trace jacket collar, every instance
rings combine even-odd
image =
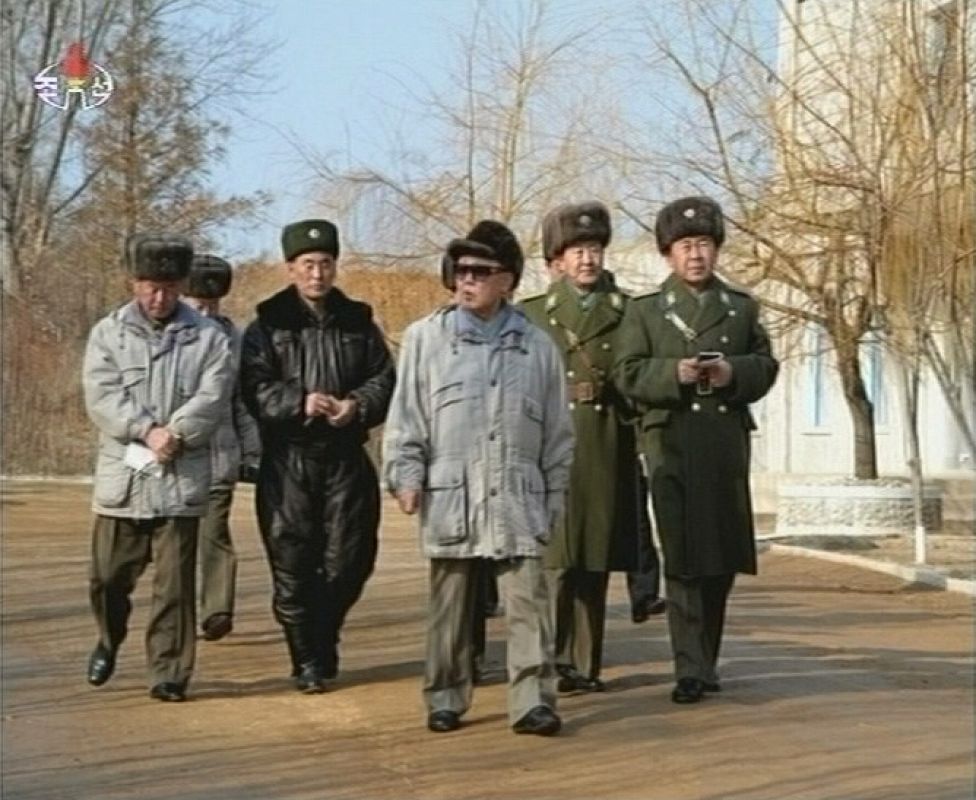
[[[350,300],[338,287],[333,287],[326,296],[324,306],[324,315],[320,320],[300,297],[296,288],[292,284],[257,305],[257,315],[262,322],[274,328],[292,330],[367,320],[372,318],[367,305]]]
[[[617,289],[612,275],[604,271],[593,291],[596,296],[593,305],[584,312],[580,305],[578,292],[565,278],[554,282],[547,293],[546,306],[548,315],[562,327],[575,333],[579,342],[585,342],[619,325],[624,309],[623,297]]]
[[[147,335],[162,332],[176,332],[186,328],[198,327],[205,318],[188,305],[181,301],[177,302],[174,313],[161,327],[156,327],[152,322],[142,311],[134,299],[121,307],[117,314],[124,325],[137,329]]]
[[[707,294],[703,302],[699,302],[698,296],[679,278],[672,274],[661,285],[662,299],[666,310],[677,314],[693,330],[699,334],[725,319],[731,307],[722,298],[727,296],[727,285],[715,275],[707,287]]]

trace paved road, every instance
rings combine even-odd
[[[502,682],[480,688],[462,731],[442,736],[427,733],[419,697],[425,576],[410,523],[388,508],[377,572],[350,618],[343,646],[343,671],[335,692],[307,698],[289,687],[284,647],[269,610],[269,581],[245,494],[235,508],[236,536],[242,554],[238,630],[223,643],[201,643],[191,703],[166,705],[147,699],[141,643],[149,581],[139,588],[131,635],[112,681],[100,689],[89,689],[82,677],[94,630],[86,608],[87,487],[75,485],[6,484],[3,488],[3,708],[2,797],[6,800],[251,800],[533,798],[642,798],[657,800],[958,800],[973,797],[973,615],[968,598],[908,587],[890,577],[804,558],[765,554],[759,578],[741,579],[734,593],[723,671],[725,691],[696,707],[671,704],[666,628],[659,619],[638,627],[629,623],[620,576],[612,579],[605,694],[563,699],[564,733],[554,739],[514,736],[507,727]],[[501,622],[493,621],[491,657],[500,677]]]

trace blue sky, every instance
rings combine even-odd
[[[273,201],[261,211],[259,221],[228,228],[218,234],[218,248],[234,260],[263,254],[277,258],[280,227],[290,221],[321,213],[313,199],[325,189],[321,183],[311,189],[312,170],[302,161],[294,142],[334,156],[352,155],[358,161],[388,167],[391,135],[398,131],[416,138],[423,125],[420,99],[446,83],[456,54],[455,37],[470,25],[477,0],[280,0],[252,0],[263,20],[254,30],[255,36],[271,42],[260,69],[268,76],[259,97],[246,99],[246,117],[231,118],[232,132],[225,161],[214,169],[212,178],[219,194],[247,193],[262,189],[272,193]],[[549,8],[557,18],[583,15],[601,21],[615,20],[618,28],[638,34],[648,18],[669,36],[679,37],[690,30],[687,19],[679,18],[679,25],[664,23],[665,10],[673,4],[658,0],[551,0]],[[509,13],[525,6],[525,0],[486,0],[487,14]],[[771,0],[753,0],[753,9],[769,15],[774,6]],[[630,88],[634,100],[647,96]]]
[[[214,171],[214,181],[222,193],[268,190],[275,196],[272,206],[264,210],[261,223],[225,232],[220,245],[231,257],[263,251],[277,255],[280,226],[315,212],[306,182],[310,170],[302,164],[291,139],[297,139],[323,152],[355,151],[358,156],[382,158],[385,126],[399,120],[411,103],[403,84],[436,83],[449,56],[446,40],[469,17],[470,0],[373,0],[305,2],[286,0],[264,3],[266,18],[257,35],[276,41],[276,47],[266,55],[265,69],[271,78],[264,95],[247,104],[252,120],[234,120],[226,161]]]

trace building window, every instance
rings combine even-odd
[[[859,355],[863,380],[868,398],[872,402],[874,410],[874,421],[876,426],[888,425],[889,420],[888,403],[884,372],[885,363],[883,342],[879,337],[873,335],[861,342]]]
[[[825,330],[819,326],[811,326],[807,332],[807,354],[804,398],[806,407],[805,416],[809,428],[824,428],[827,423],[826,359],[829,341]]]

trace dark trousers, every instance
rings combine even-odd
[[[658,600],[660,592],[660,561],[653,539],[652,525],[648,505],[648,490],[646,478],[641,470],[639,477],[638,504],[637,508],[638,530],[637,570],[627,573],[626,578],[627,588],[632,612],[638,612]]]
[[[100,645],[115,653],[126,638],[132,605],[130,598],[138,580],[151,560],[154,565],[152,600],[146,634],[147,661],[150,686],[165,682],[186,684],[192,674],[195,658],[195,566],[198,519],[193,517],[174,517],[138,520],[97,515],[94,522],[90,571],[90,603],[98,628]]]
[[[363,450],[339,457],[310,453],[298,449],[264,452],[256,494],[258,520],[273,579],[273,612],[286,635],[295,674],[303,665],[315,664],[329,677],[337,673],[337,644],[346,615],[360,596],[375,564],[380,507],[377,473]]]
[[[556,667],[572,667],[586,678],[598,678],[602,667],[602,657],[609,573],[589,571],[576,568],[546,570],[553,613],[556,624]]]
[[[200,576],[199,596],[200,618],[204,623],[215,614],[233,615],[237,566],[237,558],[232,541],[229,526],[229,518],[233,497],[233,486],[221,484],[210,489],[207,513],[200,521],[198,537],[198,560]]]
[[[717,666],[723,633],[727,600],[734,581],[734,574],[683,579],[670,577],[666,578],[668,604],[667,612],[676,679],[691,677],[707,682],[718,682]]]

